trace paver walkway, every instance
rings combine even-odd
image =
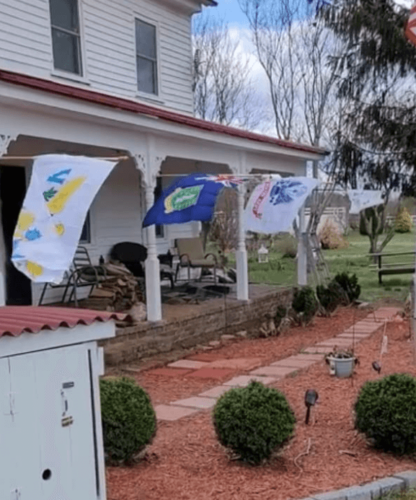
[[[159,405],[155,407],[157,419],[161,421],[175,421],[203,410],[211,409],[215,404],[218,398],[233,387],[245,387],[253,380],[260,381],[267,386],[286,376],[303,369],[323,360],[324,355],[332,351],[334,347],[345,348],[350,348],[377,331],[398,314],[399,308],[383,307],[374,312],[336,336],[309,347],[299,354],[274,362],[267,366],[261,366],[261,360],[257,358],[245,358],[211,361],[209,354],[195,355],[193,360],[187,359],[177,361],[168,365],[169,368],[159,369],[160,372],[174,371],[183,375],[205,378],[222,378],[233,369],[247,371],[247,375],[242,375],[232,378],[223,384],[189,398],[174,401],[169,404]]]

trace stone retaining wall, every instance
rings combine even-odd
[[[144,323],[139,325],[118,330],[115,338],[109,339],[100,344],[105,347],[105,365],[112,366],[123,363],[133,362],[155,354],[169,352],[176,349],[193,347],[217,339],[224,333],[231,334],[244,330],[248,331],[259,328],[267,313],[275,314],[279,306],[289,304],[292,298],[292,289],[282,288],[269,288],[267,292],[254,294],[253,298],[247,303],[239,302],[235,300],[227,300],[225,304],[223,300],[206,301],[203,305],[195,306],[195,311],[168,321],[164,321],[157,323]]]

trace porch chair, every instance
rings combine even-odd
[[[147,248],[140,244],[131,242],[122,242],[113,246],[110,255],[111,260],[120,262],[126,266],[132,273],[136,277],[145,279],[145,268],[144,264],[147,258]],[[174,286],[172,263],[173,257],[169,254],[159,255],[158,258],[160,262],[160,276],[161,280],[166,279],[170,280],[171,287],[173,290]]]
[[[214,283],[217,283],[217,273],[218,264],[217,257],[212,253],[204,254],[203,244],[201,238],[186,238],[184,239],[176,239],[176,247],[178,251],[179,258],[179,262],[177,266],[175,277],[175,281],[177,281],[180,268],[188,268],[188,281],[191,281],[191,274],[190,272],[191,268],[213,269],[214,275]],[[200,280],[202,282],[202,271]]]
[[[74,298],[75,305],[78,306],[77,292],[77,288],[90,287],[88,297],[90,296],[94,288],[106,279],[106,272],[104,267],[93,265],[87,249],[83,246],[79,246],[76,251],[73,260],[71,268],[65,275],[64,281],[60,284],[45,283],[38,305],[41,306],[46,292],[48,288],[55,289],[65,289],[61,301],[64,304],[68,293],[71,288],[68,300],[69,303]]]

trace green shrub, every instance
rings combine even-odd
[[[300,289],[295,289],[292,303],[292,307],[296,314],[296,319],[302,324],[307,324],[311,321],[318,311],[319,307],[319,303],[317,299],[314,290],[310,287],[306,286]]]
[[[329,249],[333,250],[338,249],[347,248],[349,245],[348,241],[344,238],[339,229],[337,225],[331,220],[327,219],[322,229],[320,230],[319,235],[320,242],[323,249]]]
[[[336,275],[333,281],[339,284],[346,293],[348,297],[350,303],[351,303],[358,299],[360,295],[361,291],[361,286],[359,285],[357,275],[353,274],[349,275],[347,272],[343,272]]]
[[[130,462],[150,443],[156,431],[156,416],[148,394],[132,380],[127,378],[101,380],[100,385],[102,418],[105,454],[108,461],[114,463]]]
[[[260,383],[252,381],[246,388],[232,389],[220,397],[214,409],[213,419],[216,432],[220,442],[239,456],[243,461],[253,464],[260,464],[263,460],[267,459],[293,434],[295,423],[295,417],[284,395],[275,389],[266,387]]]
[[[343,305],[347,305],[349,301],[348,297],[345,291],[338,282],[333,280],[326,286],[322,285],[318,285],[316,290],[318,299],[321,305],[328,314],[334,312],[338,306]]]
[[[395,225],[395,231],[398,233],[408,233],[412,231],[413,224],[412,219],[408,211],[405,207],[402,207],[399,212],[396,218]]]
[[[376,447],[385,451],[389,451],[401,454],[408,454],[416,452],[416,379],[406,374],[394,374],[375,381],[368,382],[362,387],[355,406],[356,418],[355,425],[357,429],[371,439]]]
[[[294,259],[297,255],[297,251],[298,247],[296,238],[291,235],[287,235],[281,240],[276,242],[276,247],[277,251],[281,253],[283,258],[289,258]]]

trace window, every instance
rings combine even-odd
[[[155,95],[158,95],[157,53],[156,30],[155,26],[140,20],[136,20],[136,51],[137,67],[138,89],[139,91]]]
[[[162,194],[163,189],[162,184],[162,179],[161,177],[157,177],[157,182],[156,187],[154,192],[155,200],[157,200]],[[155,229],[156,237],[161,238],[165,237],[164,236],[164,226],[162,225],[156,225]]]
[[[78,6],[78,0],[50,0],[50,6],[53,53],[54,68],[63,71],[82,76],[82,67],[80,29]]]
[[[91,229],[90,212],[88,212],[87,215],[84,225],[82,229],[81,236],[79,242],[81,244],[90,244],[91,242]]]

